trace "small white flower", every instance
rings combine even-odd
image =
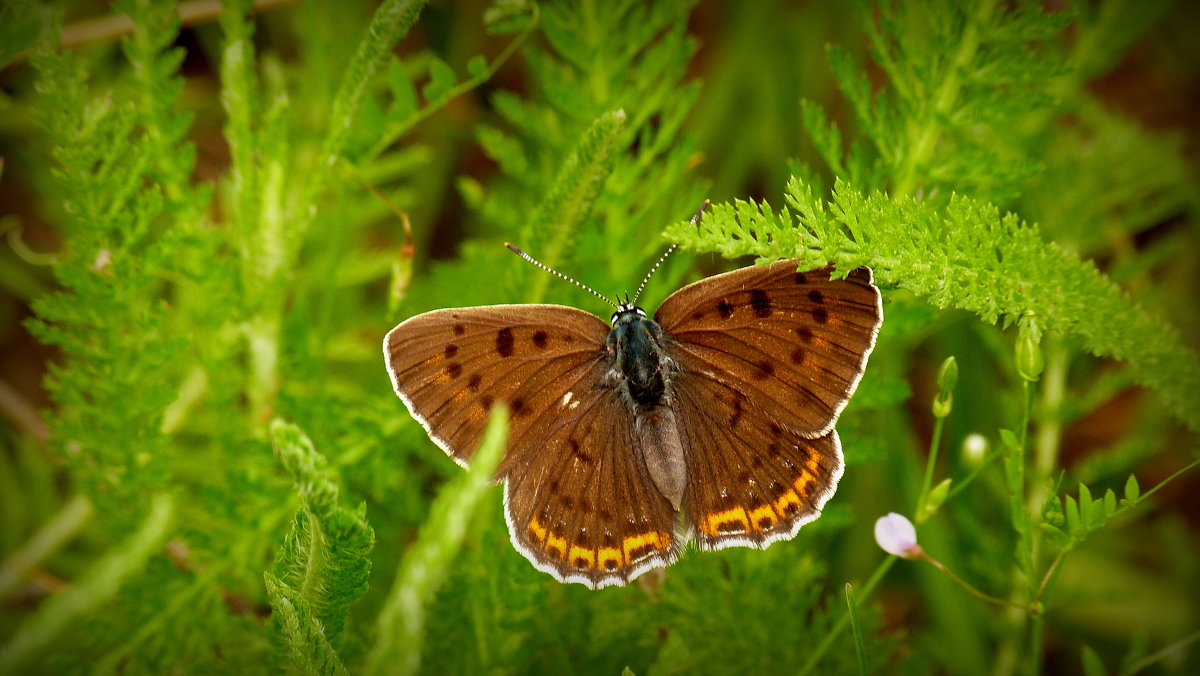
[[[915,529],[912,523],[905,516],[892,512],[877,520],[875,526],[875,538],[880,547],[887,552],[898,557],[909,559],[915,559],[922,555],[923,551],[918,544]]]

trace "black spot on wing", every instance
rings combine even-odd
[[[508,357],[512,355],[514,350],[514,340],[512,330],[506,327],[497,331],[496,342],[496,351],[502,357]]]
[[[756,317],[761,318],[766,318],[770,317],[773,311],[770,297],[767,292],[761,289],[756,289],[751,292],[750,303]]]

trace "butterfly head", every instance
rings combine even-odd
[[[616,310],[612,315],[610,319],[610,323],[615,329],[620,321],[627,324],[636,319],[647,319],[648,315],[642,308],[635,305],[634,301],[631,301],[627,299],[623,302],[616,304]]]

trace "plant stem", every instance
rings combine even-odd
[[[1200,631],[1197,631],[1151,655],[1145,657],[1132,664],[1124,674],[1134,674],[1148,667],[1154,663],[1171,656],[1180,651],[1189,644],[1193,643],[1200,640]]]
[[[1069,357],[1061,339],[1050,334],[1041,342],[1046,366],[1041,381],[1041,394],[1034,452],[1033,477],[1030,483],[1026,507],[1030,527],[1028,532],[1029,564],[1027,579],[1029,587],[1027,594],[1032,603],[1038,603],[1052,578],[1052,574],[1062,560],[1062,551],[1040,583],[1036,573],[1041,552],[1042,530],[1032,522],[1040,517],[1042,505],[1046,500],[1050,478],[1058,462],[1062,429],[1060,412],[1065,397]],[[1040,658],[1044,635],[1044,618],[1041,612],[1033,613],[1030,624],[1030,674],[1037,675],[1040,670]]]
[[[1068,549],[1064,548],[1058,554],[1045,574],[1037,590],[1034,600],[1034,604],[1040,604],[1043,596],[1047,589],[1051,580],[1056,573],[1059,567],[1064,559]]]
[[[952,572],[939,561],[931,557],[922,550],[920,557],[933,565],[940,571],[961,586],[975,597],[993,604],[1017,608],[1023,611],[1028,610],[1027,606],[1008,600],[997,598],[984,593],[978,590]]]
[[[853,586],[849,583],[845,583],[845,590],[848,612],[852,626],[857,658],[861,676],[867,676],[865,649],[863,636],[858,616],[858,611]]]
[[[961,480],[955,482],[953,487],[946,498],[946,503],[950,502],[954,497],[964,490],[995,460],[1003,455],[1003,451],[1000,449],[993,451],[984,458],[977,467],[970,472],[966,477]]]
[[[1012,495],[1010,509],[1014,529],[1018,537],[1016,553],[1017,563],[1011,592],[1009,596],[1010,606],[1024,609],[1028,605],[1022,602],[1028,592],[1028,586],[1017,583],[1023,575],[1028,579],[1033,571],[1029,514],[1027,510],[1025,496],[1025,468],[1029,421],[1031,417],[1033,398],[1032,382],[1022,379],[1023,398],[1019,438],[1016,448],[1007,448],[1006,471]],[[1010,613],[1007,618],[1008,636],[998,648],[994,674],[1002,676],[1015,672],[1019,652],[1017,644],[1020,640],[1022,622],[1026,613]]]
[[[944,417],[937,416],[935,420],[935,425],[930,444],[926,469],[921,491],[918,498],[915,515],[917,523],[921,523],[926,520],[925,507],[931,488],[934,471],[937,461],[945,421]]]
[[[1180,475],[1200,464],[1200,458],[1198,458],[1181,468],[1165,479],[1148,491],[1142,494],[1137,501],[1140,504],[1153,494]]]
[[[69,501],[28,541],[4,560],[0,567],[0,599],[4,598],[12,587],[29,571],[54,552],[77,533],[93,514],[92,505],[84,495],[78,494]]]
[[[851,618],[848,611],[829,630],[805,663],[797,673],[801,676],[811,673],[837,637],[850,623]],[[888,555],[877,567],[862,589],[861,599],[865,599],[870,596],[874,589],[897,559],[897,557]]]

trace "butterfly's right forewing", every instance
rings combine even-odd
[[[433,441],[464,467],[480,441],[490,408],[501,401],[510,408],[510,439],[531,435],[532,412],[548,410],[556,391],[561,397],[564,384],[588,377],[602,358],[608,327],[597,317],[573,308],[545,305],[500,305],[438,310],[418,315],[396,326],[384,339],[384,353],[394,389],[413,415],[425,427]],[[513,454],[508,452],[504,464],[511,466]]]

